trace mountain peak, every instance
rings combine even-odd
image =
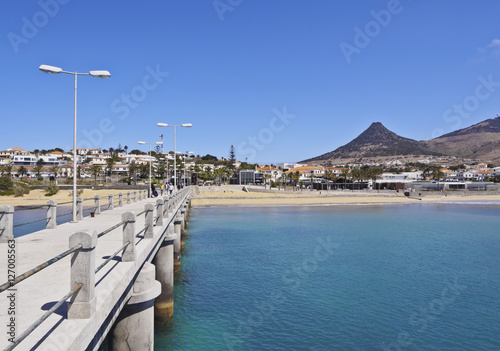
[[[386,128],[381,122],[374,122],[356,138],[347,144],[338,148],[333,151],[305,161],[305,162],[316,161],[322,161],[330,159],[349,158],[355,158],[359,159],[365,157],[404,155],[436,155],[437,153],[429,150],[421,143],[415,140],[402,137]]]

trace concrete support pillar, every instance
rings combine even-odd
[[[153,238],[154,233],[153,228],[154,230],[154,205],[152,204],[146,204],[145,206],[145,210],[147,211],[145,215],[145,225],[146,229],[144,234],[144,238]]]
[[[155,301],[155,319],[158,321],[167,321],[172,318],[174,309],[174,241],[175,237],[173,225],[167,229],[167,234],[153,261],[153,262],[156,267],[156,280],[161,283],[161,293]]]
[[[94,212],[96,215],[101,213],[100,199],[100,195],[95,195],[94,198]]]
[[[174,224],[174,233],[176,236],[174,240],[174,271],[176,272],[180,272],[181,268],[181,231],[182,221],[179,215],[175,217]]]
[[[47,203],[47,218],[46,229],[53,229],[57,227],[57,202],[52,200],[48,200]]]
[[[138,194],[139,198],[139,201],[143,200],[142,199],[142,190],[139,190]]]
[[[76,221],[84,219],[83,218],[83,200],[81,197],[77,197],[76,200]]]
[[[123,245],[128,242],[129,244],[123,249],[122,256],[122,262],[126,262],[135,261],[136,256],[135,235],[135,231],[136,217],[135,213],[131,212],[126,212],[122,214],[122,221],[124,221],[123,228]]]
[[[14,207],[9,205],[7,206],[0,206],[0,243],[4,243],[14,239],[13,232],[13,219]]]
[[[131,192],[129,192],[131,191],[127,192],[127,204],[130,204],[131,202]]]
[[[147,197],[148,190],[147,192],[147,190],[143,190],[143,196],[145,200]]]
[[[73,253],[71,258],[70,289],[81,283],[83,286],[71,299],[68,305],[68,319],[83,319],[90,318],[95,312],[95,247],[97,243],[97,231],[84,231],[78,232],[70,236],[69,243],[70,248],[79,244],[83,245],[81,249]]]
[[[156,202],[157,211],[156,224],[158,226],[163,226],[163,206],[164,204],[163,199],[157,199]]]
[[[122,207],[123,205],[123,194],[121,191],[118,195],[119,199],[118,203],[118,207]]]
[[[160,294],[161,288],[160,283],[155,280],[155,266],[149,262],[145,262],[134,283],[132,295],[119,316],[111,332],[111,345],[110,349],[113,351],[133,351],[137,350],[146,351],[154,351],[154,299]]]
[[[136,202],[137,202],[137,192],[135,189],[133,192],[133,201]]]
[[[112,194],[108,194],[108,208],[109,210],[113,210],[114,208],[114,195]]]

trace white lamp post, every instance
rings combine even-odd
[[[187,184],[186,177],[186,156],[187,158],[190,154],[194,154],[194,152],[190,151],[186,151],[186,152],[184,156],[184,180],[185,186],[187,185],[186,182]]]
[[[152,144],[161,145],[163,144],[163,142],[147,143],[149,142],[140,141],[137,143],[142,145],[145,144],[149,144],[150,148],[149,153],[150,158],[149,163],[149,189],[148,191],[149,197],[152,197],[151,186],[151,166],[152,162],[151,157],[151,146]]]
[[[102,70],[96,71],[91,71],[87,73],[82,73],[65,71],[58,67],[51,66],[47,65],[42,65],[38,67],[42,72],[47,73],[52,73],[56,74],[61,73],[71,74],[74,75],[74,123],[73,158],[73,193],[72,206],[73,222],[76,222],[76,200],[77,178],[77,75],[88,75],[99,78],[103,78],[103,79],[111,77],[110,72]]]
[[[176,177],[176,158],[177,154],[176,149],[176,127],[181,127],[188,128],[192,127],[192,124],[191,123],[187,123],[179,125],[170,125],[166,123],[157,123],[157,126],[160,127],[173,127],[174,129],[174,190],[178,189],[177,188],[176,183],[177,182]]]

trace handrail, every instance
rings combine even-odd
[[[126,223],[128,221],[122,221],[117,224],[105,230],[97,235],[98,239],[106,234],[107,234],[113,230]]]
[[[16,277],[13,282],[6,282],[0,286],[0,292],[2,292],[31,276],[65,257],[73,252],[78,250],[82,248],[82,244],[79,244],[45,262],[26,272]]]
[[[15,206],[15,210],[18,211],[31,210],[43,208],[49,206],[46,204],[42,204],[44,205],[21,205]]]
[[[14,228],[26,225],[48,220],[48,218],[43,218],[41,219],[32,221],[24,223],[18,224],[11,226]]]
[[[124,245],[115,252],[109,257],[97,268],[96,267],[95,273],[99,272],[107,263],[118,255],[120,251],[124,249],[124,248],[130,244],[130,243],[128,240]]]
[[[27,329],[9,345],[2,351],[11,351],[20,343],[32,332],[55,311],[68,299],[74,295],[78,291],[82,288],[83,284],[79,283],[68,293],[61,299],[50,309],[41,317],[37,320]]]

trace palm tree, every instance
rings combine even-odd
[[[43,168],[43,165],[40,164],[36,164],[38,165],[34,166],[33,171],[36,173],[37,177],[40,177],[40,174]]]
[[[94,181],[96,186],[97,184],[97,174],[98,176],[101,171],[102,173],[102,167],[96,164],[94,164],[89,167],[90,174],[91,173],[94,177]]]
[[[346,189],[346,187],[347,177],[348,177],[350,173],[350,169],[348,168],[343,168],[340,173],[342,178],[344,178],[344,189]]]
[[[119,157],[115,154],[112,154],[110,158],[106,159],[106,163],[109,175],[110,177],[112,174],[112,169],[115,164],[119,161]]]
[[[59,171],[59,169],[60,167],[56,165],[57,166],[52,166],[50,169],[51,172],[54,173],[54,178],[56,178]]]
[[[132,161],[129,165],[129,176],[130,178],[131,176],[133,185],[136,185],[137,183],[137,173],[140,167],[135,161]]]
[[[20,175],[21,179],[23,176],[23,175],[27,174],[27,170],[24,166],[20,166],[17,171],[17,174]]]
[[[124,147],[124,150],[127,154],[128,152],[128,147],[126,144]]]

